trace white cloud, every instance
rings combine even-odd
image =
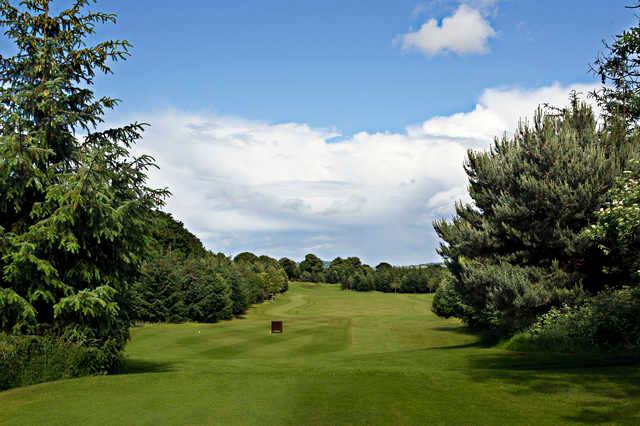
[[[452,15],[443,19],[440,24],[437,19],[431,19],[424,23],[418,31],[412,32],[399,36],[398,40],[403,50],[418,50],[430,56],[445,51],[450,51],[461,55],[468,54],[480,54],[488,52],[488,40],[496,36],[496,32],[485,18],[480,8],[474,8],[463,2]],[[484,1],[481,5],[484,9],[495,2]]]
[[[466,177],[461,166],[468,148],[486,148],[495,136],[514,129],[521,115],[529,115],[542,101],[564,106],[570,89],[585,92],[593,87],[586,85],[563,86],[554,84],[537,90],[507,89],[490,89],[485,91],[472,111],[429,119],[400,133],[358,133],[341,142],[333,143],[336,132],[297,123],[271,124],[207,114],[194,114],[176,111],[142,117],[152,124],[138,149],[156,157],[160,170],[152,172],[152,185],[169,187],[173,194],[166,207],[203,239],[211,249],[234,253],[249,250],[274,256],[288,256],[299,259],[308,251],[314,251],[323,257],[357,255],[372,263],[384,260],[400,263],[422,262],[435,259],[436,238],[431,227],[432,219],[452,214],[455,200],[466,197]]]
[[[544,104],[555,106],[566,105],[570,91],[575,91],[583,96],[592,91],[599,86],[592,84],[577,84],[569,86],[563,86],[557,83],[551,85],[531,90],[525,90],[516,88],[508,89],[488,89],[484,91],[473,111],[434,117],[417,126],[408,128],[408,134],[414,137],[447,137],[462,140],[466,140],[469,145],[481,146],[495,137],[514,130],[521,118],[531,117],[536,108]]]

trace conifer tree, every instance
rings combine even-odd
[[[474,204],[457,205],[453,221],[436,221],[434,226],[443,243],[439,250],[453,276],[453,288],[459,297],[448,296],[446,300],[457,300],[462,305],[443,309],[459,316],[472,326],[499,331],[506,334],[530,325],[538,315],[555,306],[574,302],[586,293],[595,293],[608,283],[602,273],[604,257],[592,239],[585,238],[583,230],[596,221],[595,211],[603,205],[607,192],[630,158],[637,157],[639,150],[638,137],[628,137],[625,129],[598,130],[591,109],[579,101],[574,93],[570,108],[560,111],[539,111],[532,125],[522,124],[513,137],[496,140],[489,152],[469,152],[465,167],[470,183],[469,192]]]
[[[143,125],[136,122],[123,127],[100,130],[104,112],[118,105],[117,99],[96,96],[91,87],[97,73],[110,74],[113,61],[123,60],[129,55],[130,43],[118,40],[87,44],[97,25],[116,22],[115,15],[87,10],[91,0],[74,0],[69,8],[54,12],[52,0],[25,0],[16,5],[7,0],[0,0],[0,22],[7,38],[14,42],[15,54],[0,60],[0,330],[14,333],[65,332],[98,344],[108,343],[117,349],[122,348],[128,335],[129,286],[137,274],[140,262],[146,257],[150,223],[149,211],[159,206],[168,192],[147,187],[147,170],[155,164],[149,156],[133,156],[130,149],[141,136]]]
[[[606,52],[597,56],[592,66],[592,70],[602,82],[602,87],[592,92],[592,96],[596,99],[602,109],[605,120],[608,124],[616,126],[621,125],[631,128],[635,127],[640,119],[640,26],[636,25],[617,35],[612,43],[605,43]],[[640,2],[633,6],[627,6],[631,9],[640,9]]]

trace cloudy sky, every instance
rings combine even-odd
[[[597,83],[587,70],[602,43],[634,22],[633,13],[625,9],[626,0],[562,0],[308,1],[221,1],[117,0],[101,3],[121,16],[119,24],[99,35],[128,39],[135,45],[131,60],[116,66],[116,77],[100,78],[96,90],[124,99],[121,109],[109,117],[110,122],[137,120],[152,123],[138,150],[154,155],[161,169],[153,173],[152,183],[173,191],[166,207],[213,250],[233,254],[245,251],[300,259],[309,251],[329,260],[337,256],[356,255],[373,264],[383,260],[401,265],[439,260],[434,248],[439,244],[431,226],[434,218],[450,217],[456,200],[465,199],[466,181],[462,166],[467,149],[486,149],[494,137],[513,130],[519,119],[530,115],[540,103],[565,104],[570,90],[586,93]]]

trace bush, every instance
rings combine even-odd
[[[464,308],[460,297],[454,287],[454,283],[450,280],[444,280],[437,288],[432,304],[432,311],[437,315],[445,318],[456,317],[460,317],[463,313]]]
[[[121,362],[117,344],[103,343],[100,348],[74,341],[68,338],[45,336],[11,336],[0,333],[0,390],[66,378],[97,374],[113,370]]]
[[[507,347],[514,350],[525,351],[572,352],[639,350],[640,344],[640,288],[625,287],[617,290],[605,290],[595,297],[588,299],[584,304],[577,306],[566,306],[562,308],[555,308],[540,317],[536,323],[527,331],[516,335],[508,342]]]

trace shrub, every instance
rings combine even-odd
[[[117,342],[109,342],[103,343],[98,347],[75,341],[67,337],[37,336],[10,336],[0,332],[0,390],[66,378],[103,373],[114,369],[120,360]]]
[[[432,304],[432,311],[437,315],[446,318],[462,316],[464,308],[462,301],[455,289],[452,280],[444,280],[437,288]]]
[[[589,299],[583,304],[578,306],[567,306],[560,308],[555,308],[540,317],[537,322],[526,331],[515,336],[508,342],[507,347],[514,350],[527,351],[571,352],[635,350],[640,348],[640,288],[625,287],[617,290],[605,290],[596,296]]]

